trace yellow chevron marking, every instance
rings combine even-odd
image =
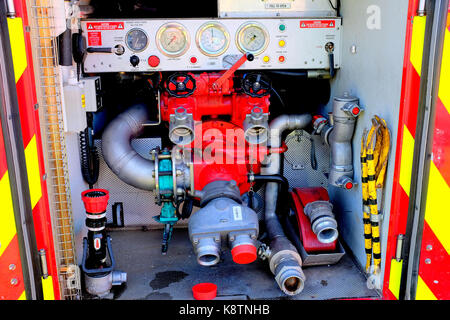
[[[25,290],[18,299],[19,300],[26,300],[26,295]]]
[[[450,188],[445,180],[442,176],[435,164],[431,162],[430,174],[426,206],[425,219],[434,233],[448,253],[450,255],[450,216],[443,203],[449,199],[450,199]]]
[[[25,149],[26,165],[31,199],[32,207],[33,209],[42,196],[42,192],[40,176],[39,164],[37,147],[36,138],[35,134],[30,141]]]
[[[389,280],[389,289],[394,295],[397,299],[398,300],[399,299],[400,287],[402,268],[403,261],[397,262],[394,258],[391,262],[391,268]]]
[[[416,295],[416,300],[437,300],[436,296],[433,293],[426,284],[420,276],[419,274],[418,281]]]
[[[422,64],[425,35],[426,17],[415,17],[413,21],[412,41],[411,46],[411,51],[410,60],[416,71],[421,75]]]
[[[7,22],[9,31],[9,35],[11,44],[11,49],[13,60],[14,71],[16,84],[24,72],[27,66],[27,59],[25,43],[24,34],[23,23],[21,18],[17,17],[12,19],[8,17]]]
[[[42,284],[43,288],[44,300],[55,300],[55,296],[54,294],[52,277],[50,275],[47,279],[43,279],[42,277]]]
[[[409,197],[410,192],[411,177],[413,162],[415,141],[412,135],[409,130],[405,124],[403,131],[403,140],[401,160],[401,164],[399,182],[402,187]]]
[[[439,96],[446,109],[450,114],[450,76],[449,78],[450,70],[450,31],[446,27],[444,46],[443,57],[441,69],[441,74],[439,88]]]
[[[0,180],[0,193],[1,197],[0,204],[0,257],[16,234],[16,229],[15,218],[13,209],[13,205],[10,186],[8,170]]]

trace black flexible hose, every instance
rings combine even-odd
[[[98,153],[96,147],[91,145],[89,137],[89,128],[84,129],[86,130],[80,132],[79,136],[80,140],[80,152],[81,170],[84,181],[89,184],[89,188],[92,189],[94,184],[98,181],[99,173],[99,158]]]
[[[288,215],[289,206],[287,204],[289,200],[288,195],[289,197],[289,182],[284,176],[280,175],[253,175],[253,182],[261,182],[259,181],[267,182],[271,182],[278,183],[280,187],[279,195],[277,202],[277,209],[283,217]]]

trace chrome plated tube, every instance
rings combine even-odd
[[[121,114],[108,125],[103,134],[102,139],[102,151],[104,159],[111,170],[123,181],[139,189],[153,191],[155,188],[155,180],[154,173],[155,165],[154,161],[146,159],[139,155],[131,146],[131,139],[138,137],[143,133],[144,129],[143,124],[149,121],[149,117],[146,105],[139,104],[134,106]]]

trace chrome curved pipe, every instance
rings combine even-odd
[[[151,191],[155,190],[155,181],[154,174],[155,166],[154,161],[149,160],[142,157],[132,148],[131,143],[132,139],[140,136],[144,130],[143,124],[149,121],[148,107],[142,104],[137,104],[121,114],[110,123],[105,130],[102,137],[102,151],[104,159],[109,167],[122,181],[139,189]]]

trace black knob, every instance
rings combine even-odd
[[[134,55],[130,57],[130,63],[131,63],[133,67],[135,67],[139,64],[140,60],[139,57],[138,57]]]

